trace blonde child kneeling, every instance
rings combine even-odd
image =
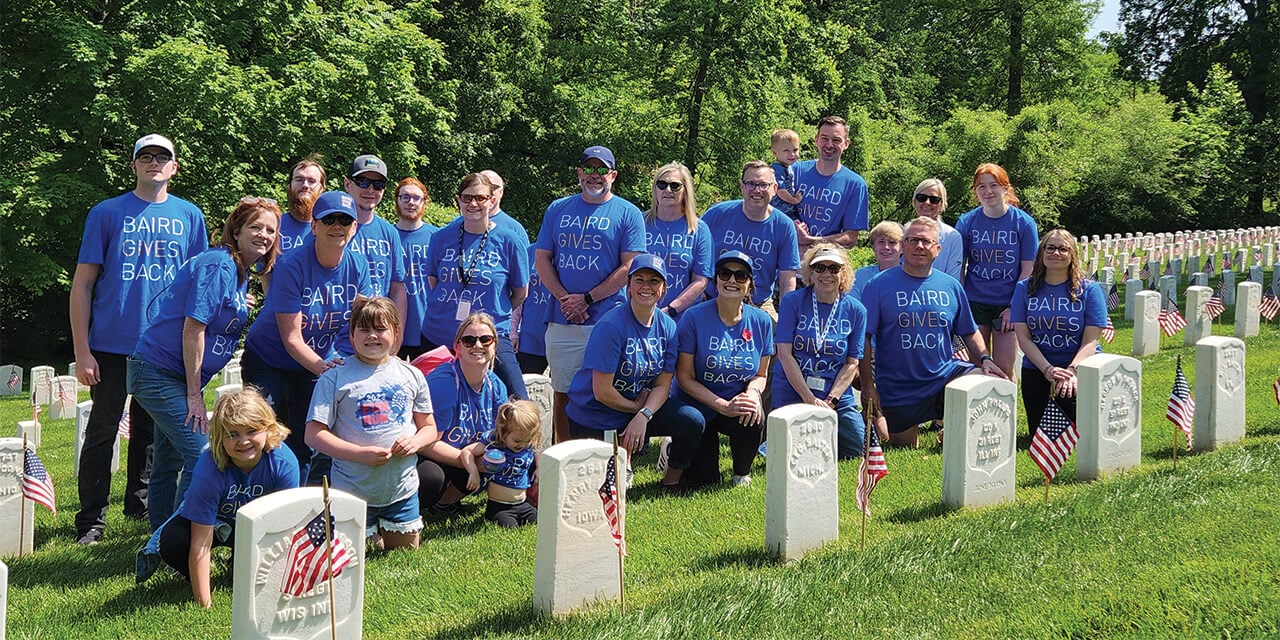
[[[527,490],[537,482],[536,471],[539,454],[533,445],[541,439],[541,419],[539,407],[529,400],[516,400],[503,405],[498,409],[495,429],[482,435],[481,440],[462,449],[462,462],[469,474],[467,488],[473,491],[480,486],[481,470],[489,479],[487,490],[488,499],[485,518],[504,527],[513,528],[537,521],[537,508],[528,501]]]
[[[325,372],[317,381],[308,418],[306,444],[333,458],[331,485],[367,501],[366,532],[375,544],[387,549],[416,548],[423,525],[418,506],[418,478],[415,466],[417,450],[438,439],[427,385],[421,371],[392,356],[402,331],[393,301],[384,297],[359,298],[353,303],[350,320],[350,340],[357,357]]]

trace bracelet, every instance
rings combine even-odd
[[[989,354],[983,354],[980,358],[980,363],[983,362],[990,360],[990,361],[994,361],[994,358]]]

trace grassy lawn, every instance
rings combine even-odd
[[[419,552],[370,555],[366,574],[365,635],[371,638],[606,638],[836,638],[868,633],[889,637],[1276,637],[1280,631],[1280,442],[1272,384],[1280,367],[1280,329],[1264,324],[1262,335],[1247,342],[1247,438],[1245,443],[1208,454],[1180,455],[1175,473],[1170,456],[1172,426],[1163,416],[1179,353],[1194,389],[1194,349],[1181,347],[1181,336],[1165,339],[1165,351],[1143,360],[1143,465],[1099,483],[1076,483],[1074,457],[1063,469],[1044,503],[1041,474],[1025,455],[1026,437],[1020,437],[1017,502],[980,511],[947,511],[940,504],[942,460],[932,435],[918,451],[889,450],[889,472],[874,495],[865,553],[859,549],[860,517],[852,508],[857,463],[841,464],[841,539],[796,563],[781,566],[763,552],[765,482],[761,460],[753,486],[703,491],[679,500],[656,496],[652,452],[638,461],[637,485],[628,498],[627,614],[613,602],[564,618],[540,618],[531,614],[535,527],[509,532],[483,523],[480,501],[458,520],[429,522]],[[133,585],[133,553],[146,540],[146,526],[120,516],[123,472],[115,477],[106,539],[96,547],[78,548],[72,541],[77,500],[72,468],[72,421],[46,423],[42,456],[54,477],[60,509],[56,518],[41,508],[36,517],[36,554],[10,562],[8,621],[10,638],[196,638],[229,636],[232,576],[224,553],[215,564],[214,608],[206,613],[191,603],[187,582],[166,568],[142,586]],[[0,420],[11,425],[29,416],[23,400],[0,401]],[[1122,321],[1109,352],[1128,353],[1132,329]],[[1231,335],[1231,324],[1217,324],[1214,334]]]

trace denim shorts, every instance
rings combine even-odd
[[[380,530],[396,533],[414,533],[420,531],[424,528],[423,521],[419,512],[419,499],[416,490],[409,497],[385,506],[366,506],[366,535],[373,535]]]

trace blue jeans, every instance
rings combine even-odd
[[[269,365],[252,351],[246,350],[241,359],[243,384],[255,386],[273,408],[279,421],[291,430],[285,441],[298,460],[300,473],[299,484],[306,486],[312,462],[313,451],[305,442],[307,416],[317,377],[305,369],[296,370],[280,369]]]
[[[866,437],[866,424],[851,390],[847,390],[834,408],[837,414],[837,453],[839,459],[849,459],[861,457]],[[784,378],[774,389],[771,410],[791,404],[802,403],[799,395]]]
[[[208,445],[208,434],[193,430],[185,424],[188,412],[186,381],[184,377],[132,356],[127,359],[127,388],[136,402],[144,408],[154,421],[153,460],[148,489],[149,519],[153,532],[167,521],[183,498],[191,480],[191,475],[201,453]]]

